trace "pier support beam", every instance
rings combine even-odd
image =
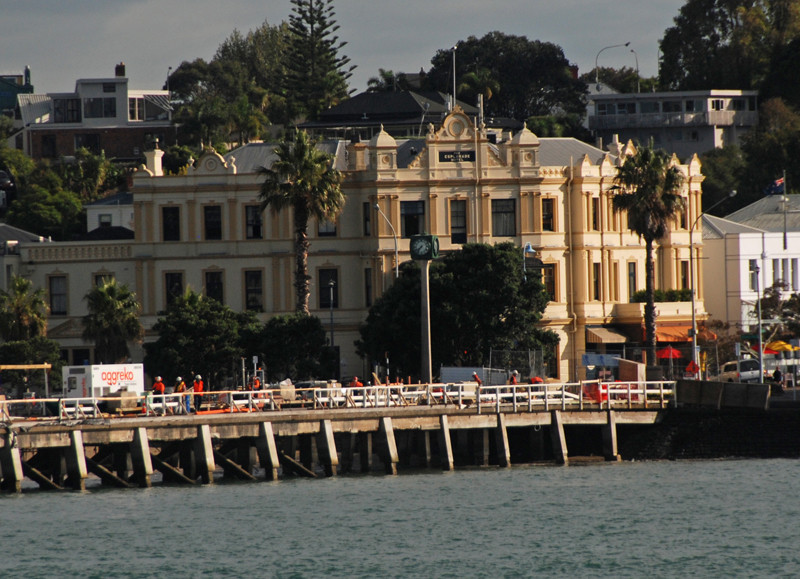
[[[146,428],[140,427],[134,430],[133,442],[131,442],[131,455],[133,466],[134,477],[137,483],[140,487],[147,488],[151,486],[151,477],[153,473],[153,468],[148,437]]]
[[[495,437],[497,449],[498,463],[500,467],[511,467],[510,449],[504,414],[500,413],[497,416],[497,425],[495,429]]]
[[[425,468],[430,468],[432,460],[431,441],[431,432],[427,430],[422,432],[422,457]]]
[[[331,420],[322,420],[320,423],[320,429],[318,439],[318,454],[326,476],[336,476],[339,463],[338,457]]]
[[[362,432],[359,436],[359,449],[360,469],[362,473],[366,473],[371,472],[373,464],[373,439],[372,432]]]
[[[0,449],[0,490],[6,492],[13,492],[17,493],[21,492],[21,483],[24,476],[20,451],[16,444],[15,435],[11,432],[7,432],[3,445]]]
[[[278,480],[278,468],[280,464],[272,424],[271,422],[263,422],[259,424],[259,431],[256,440],[256,447],[260,463],[265,472],[265,476],[266,480]]]
[[[70,442],[69,447],[65,450],[68,476],[68,485],[75,490],[85,490],[85,483],[88,473],[86,462],[82,435],[82,431],[78,430],[74,430],[69,432]]]
[[[561,413],[558,409],[551,411],[551,437],[556,464],[564,465],[568,464],[568,450]]]
[[[397,475],[397,464],[399,461],[397,447],[391,417],[381,417],[379,430],[384,448],[384,463],[387,474]]]
[[[621,458],[618,453],[616,421],[616,412],[609,410],[607,416],[607,424],[602,427],[603,449],[604,456],[607,461],[619,461]]]
[[[452,471],[454,467],[454,461],[453,452],[448,419],[448,416],[444,414],[440,416],[440,451],[442,470]]]
[[[204,484],[208,484],[213,483],[213,473],[216,467],[214,459],[213,445],[211,440],[210,427],[207,423],[197,427],[197,437],[195,441],[195,452],[196,466],[198,473]]]

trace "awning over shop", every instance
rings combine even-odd
[[[628,340],[627,336],[611,328],[599,327],[587,327],[587,343],[626,343]]]
[[[656,331],[656,338],[657,342],[691,342],[691,325],[676,325],[674,326],[657,326]],[[705,328],[698,328],[697,337],[702,340],[715,340],[717,337],[715,333]],[[646,329],[642,326],[642,340],[646,343]]]

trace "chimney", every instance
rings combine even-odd
[[[121,62],[115,66],[115,76],[118,77],[125,77],[126,75],[126,71],[124,62]]]

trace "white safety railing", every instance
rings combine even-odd
[[[589,410],[666,408],[674,399],[674,382],[613,382],[586,381],[569,383],[479,386],[475,383],[338,387],[298,389],[284,397],[278,389],[250,391],[237,390],[203,392],[203,413],[225,413],[279,411],[287,409],[382,408],[446,405],[454,405],[461,409],[475,408],[478,413],[493,412],[527,412],[557,410]],[[194,411],[196,393],[189,392],[158,395],[149,392],[142,396],[90,398],[63,398],[0,400],[0,420],[9,421],[16,417],[43,417],[56,408],[58,420],[138,415],[145,416],[184,415]]]

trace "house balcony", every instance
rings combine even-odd
[[[589,117],[589,129],[596,130],[639,129],[669,127],[732,126],[756,126],[758,121],[758,113],[753,111],[708,111],[693,113],[657,113],[610,115],[593,115]]]

